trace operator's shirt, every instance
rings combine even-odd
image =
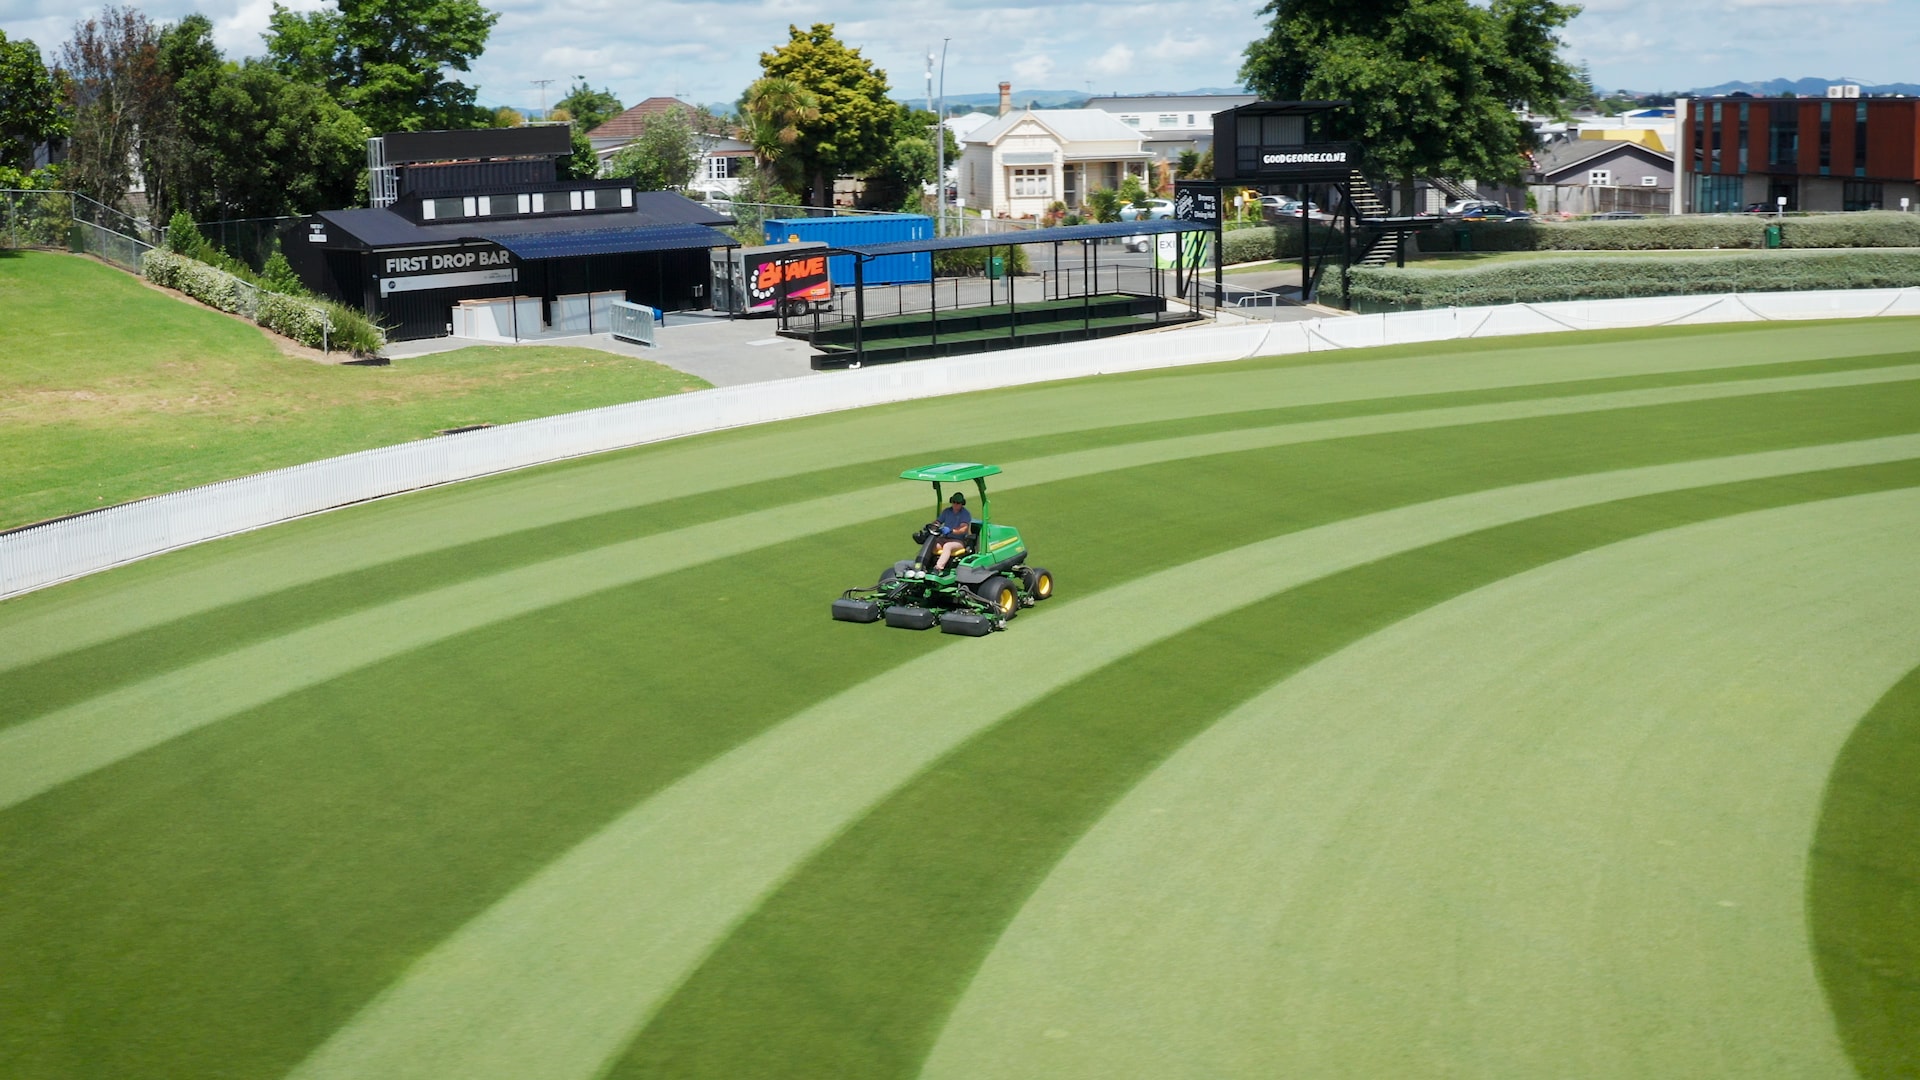
[[[951,504],[939,513],[937,520],[940,525],[945,526],[958,533],[964,528],[970,528],[972,521],[970,514],[964,507],[956,507]]]

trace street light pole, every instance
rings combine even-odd
[[[944,150],[946,130],[944,126],[944,72],[947,48],[951,39],[943,38],[940,60],[939,94],[934,133],[937,163],[936,172],[936,237],[944,235],[946,212],[945,155]],[[931,91],[932,78],[931,67],[932,57],[929,53],[929,86]]]

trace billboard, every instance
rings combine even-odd
[[[747,282],[746,311],[778,310],[791,303],[828,301],[832,298],[832,283],[829,275],[827,256],[811,251],[744,255],[743,266]]]

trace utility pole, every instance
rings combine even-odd
[[[544,79],[530,80],[531,84],[540,87],[540,99],[541,105],[540,112],[542,123],[548,120],[546,104],[546,88],[554,79]]]
[[[936,173],[936,237],[944,235],[947,201],[945,175],[945,156],[944,151],[946,131],[944,124],[944,69],[949,38],[943,38],[940,60],[939,94],[934,135],[937,162]],[[928,83],[930,95],[933,87],[932,72],[933,54],[929,53]]]

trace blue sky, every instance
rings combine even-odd
[[[788,23],[835,22],[839,36],[886,70],[897,97],[923,97],[926,51],[938,53],[947,38],[945,87],[950,94],[991,93],[1003,78],[1022,88],[1133,93],[1236,85],[1242,49],[1262,31],[1258,4],[1249,0],[1108,0],[1041,5],[991,0],[963,9],[929,0],[855,4],[817,0],[572,0],[564,5],[522,0],[491,0],[501,18],[470,78],[486,103],[537,109],[543,92],[533,81],[550,78],[549,103],[577,76],[613,89],[627,105],[653,95],[675,95],[700,103],[732,101],[757,74],[757,55],[785,41]],[[1855,78],[1869,83],[1920,82],[1920,0],[1590,0],[1565,33],[1570,57],[1586,61],[1601,88],[1669,89],[1781,77]],[[151,0],[134,4],[156,20],[172,20],[198,9],[216,22],[219,42],[231,56],[257,54],[272,0]],[[69,35],[77,12],[96,10],[65,0],[0,0],[0,31],[35,40],[49,57]],[[296,10],[322,6],[319,0],[291,0]]]

